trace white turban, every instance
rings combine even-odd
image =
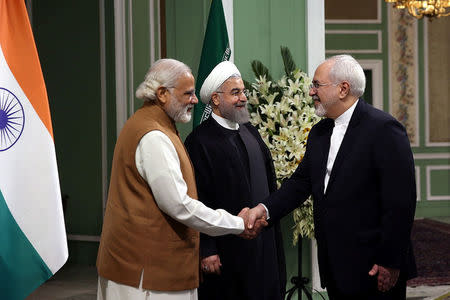
[[[242,76],[237,68],[232,62],[228,61],[223,61],[216,66],[207,77],[204,82],[201,88],[200,93],[201,100],[204,104],[208,104],[211,98],[212,93],[216,91],[228,78],[235,74]]]

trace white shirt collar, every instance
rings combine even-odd
[[[235,122],[224,118],[220,116],[219,116],[213,112],[212,112],[211,116],[218,124],[227,129],[234,130],[238,130],[239,128],[239,124]]]
[[[359,100],[359,98],[354,104],[338,117],[334,120],[335,124],[335,126],[338,125],[348,125],[352,116],[353,113]]]

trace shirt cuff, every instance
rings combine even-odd
[[[268,210],[266,206],[262,203],[260,203],[264,208],[266,212],[267,220],[270,219],[269,211]]]

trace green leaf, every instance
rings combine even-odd
[[[243,81],[244,85],[247,90],[252,91],[253,89],[252,84],[250,82],[243,79]]]
[[[272,81],[272,78],[267,67],[260,61],[258,60],[253,60],[251,64],[253,72],[258,79],[261,76],[265,76],[267,81]]]
[[[288,76],[296,69],[296,65],[292,57],[292,55],[288,47],[282,46],[280,47],[281,51],[281,55],[283,60],[286,76]]]

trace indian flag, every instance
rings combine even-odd
[[[53,136],[50,114],[46,90],[34,41],[24,2],[20,0],[0,0],[0,229],[0,299],[23,299],[61,268],[68,258],[68,254]]]

